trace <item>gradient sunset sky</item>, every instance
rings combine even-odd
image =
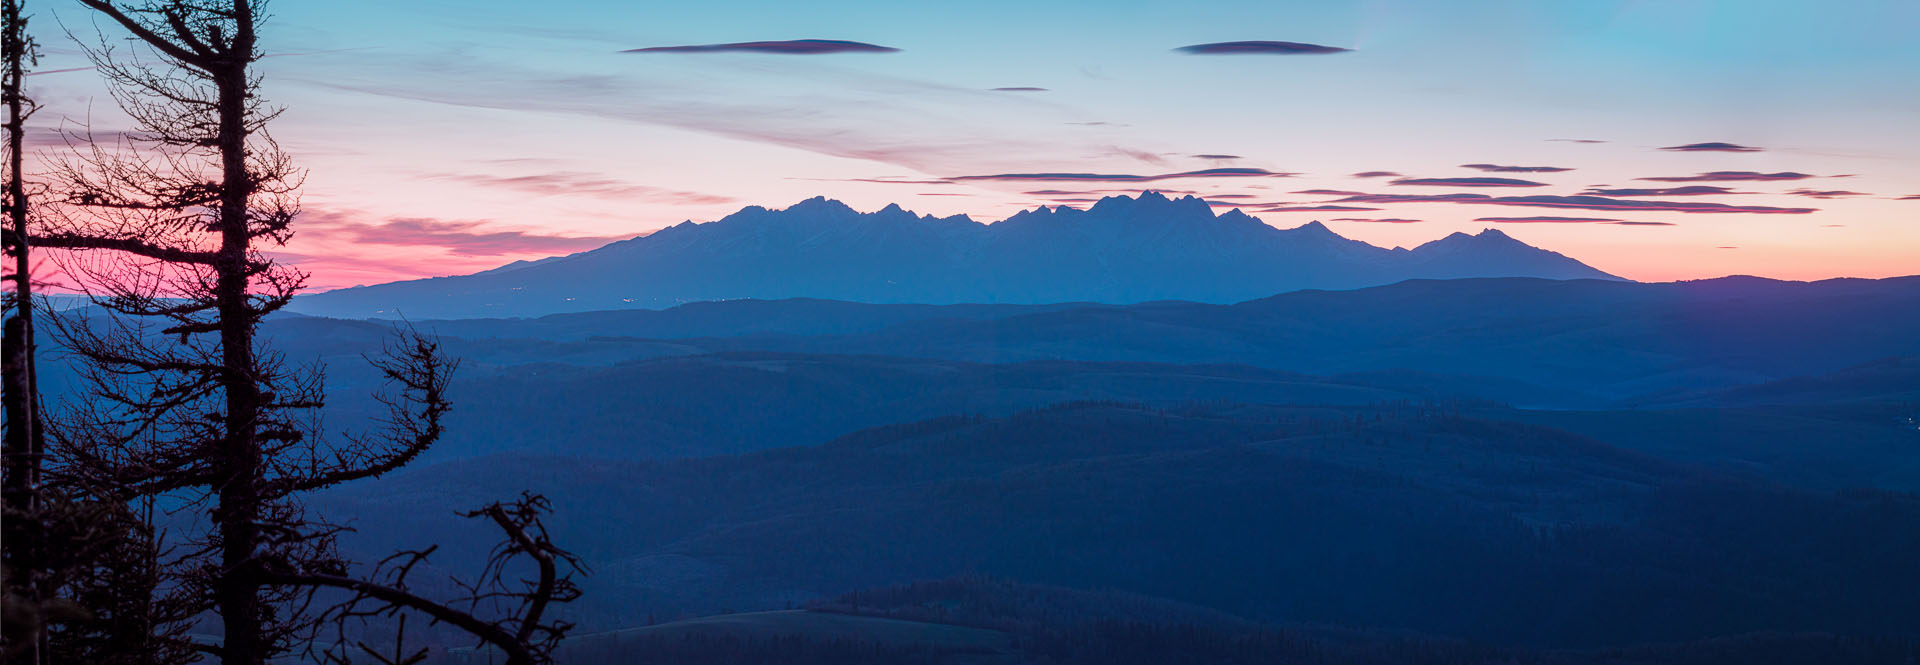
[[[728,2],[278,0],[263,41],[266,96],[289,109],[272,133],[308,170],[304,216],[284,258],[311,271],[316,289],[476,271],[516,260],[580,251],[686,220],[711,221],[748,204],[779,208],[821,194],[869,211],[893,202],[918,212],[997,221],[1021,209],[1149,189],[1198,195],[1240,207],[1280,228],[1321,220],[1340,234],[1391,248],[1490,227],[1634,280],[1666,280],[1749,274],[1791,279],[1920,274],[1920,43],[1920,3],[1735,1],[1515,2]],[[126,127],[63,28],[86,37],[96,26],[79,7],[45,0],[28,4],[46,54],[28,83],[47,109],[35,118],[39,146],[55,145],[54,126],[90,121],[96,134]]]

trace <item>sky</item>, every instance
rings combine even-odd
[[[1627,278],[1653,282],[1744,274],[1799,280],[1920,274],[1920,42],[1907,33],[1920,22],[1920,3],[1659,0],[1632,2],[1333,1],[1163,2],[1126,1],[910,3],[887,1],[737,2],[277,0],[263,35],[263,95],[287,110],[270,131],[307,171],[296,238],[277,256],[308,271],[315,289],[474,272],[517,260],[578,252],[688,220],[712,221],[749,204],[780,208],[820,194],[872,211],[894,202],[917,212],[993,221],[1039,205],[1083,206],[1094,198],[1149,189],[1208,197],[1286,229],[1319,219],[1342,235],[1391,248],[1491,228]],[[95,132],[126,127],[70,37],[107,33],[74,2],[28,2],[44,56],[28,86],[46,108],[34,121],[36,132],[89,124]]]

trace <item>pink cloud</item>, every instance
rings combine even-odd
[[[618,236],[570,236],[549,234],[517,229],[502,229],[487,221],[448,220],[414,217],[398,217],[368,222],[351,213],[307,211],[300,214],[296,227],[313,236],[345,240],[357,245],[379,245],[438,248],[453,256],[474,257],[490,257],[531,254],[548,255],[570,253],[591,249],[626,238]]]
[[[1489,177],[1464,177],[1460,178],[1417,178],[1399,179],[1391,182],[1392,185],[1401,186],[1409,185],[1426,186],[1487,187],[1535,187],[1546,186],[1546,183],[1520,179]]]
[[[1829,199],[1869,195],[1868,193],[1844,190],[1811,190],[1802,188],[1790,191],[1786,194],[1801,196],[1810,198]]]
[[[1687,196],[1745,194],[1752,193],[1735,191],[1729,188],[1716,186],[1692,185],[1688,186],[1661,188],[1628,188],[1606,189],[1596,188],[1588,190],[1582,194],[1600,196],[1623,196],[1628,197],[1651,196]]]
[[[562,171],[518,176],[500,176],[481,174],[460,174],[444,173],[427,175],[429,179],[464,183],[482,187],[511,189],[545,196],[566,195],[586,195],[616,199],[629,199],[660,203],[698,205],[732,203],[736,199],[717,195],[668,189],[636,184],[605,176],[588,173]]]
[[[1750,171],[1715,171],[1688,176],[1644,177],[1637,180],[1668,182],[1731,181],[1787,181],[1800,180],[1817,177],[1810,174],[1794,172],[1786,172],[1766,173]]]
[[[1438,195],[1406,195],[1374,194],[1350,197],[1336,201],[1354,203],[1449,203],[1631,211],[1636,210],[1699,213],[1804,214],[1816,212],[1814,208],[1787,208],[1763,206],[1740,206],[1718,203],[1636,200],[1616,199],[1594,196],[1560,196],[1550,195],[1495,197],[1482,194],[1461,193]]]
[[[708,53],[725,52],[800,55],[812,55],[846,53],[894,53],[901,49],[860,42],[837,40],[801,39],[797,40],[765,41],[676,46],[649,47],[625,50],[620,53]]]
[[[1310,206],[1299,206],[1264,208],[1257,211],[1262,213],[1277,212],[1307,212],[1330,211],[1367,211],[1380,210],[1379,208],[1355,206],[1335,205],[1312,205]]]
[[[1174,173],[1141,175],[1129,174],[1063,173],[1018,173],[960,176],[947,179],[953,181],[1067,181],[1104,182],[1140,182],[1182,178],[1247,177],[1291,177],[1298,173],[1274,172],[1257,168],[1218,168]]]
[[[1477,163],[1473,164],[1464,164],[1460,167],[1487,172],[1514,173],[1553,173],[1571,171],[1573,168],[1546,166],[1525,166],[1503,165],[1484,163]]]
[[[1762,148],[1741,145],[1723,142],[1707,142],[1664,147],[1659,150],[1683,152],[1761,152]]]

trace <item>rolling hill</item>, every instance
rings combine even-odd
[[[450,552],[485,551],[472,532],[449,527],[452,509],[528,487],[556,500],[555,537],[595,563],[589,594],[593,616],[690,616],[730,609],[776,609],[854,589],[975,572],[1077,588],[1107,588],[1174,599],[1266,622],[1328,623],[1458,637],[1505,645],[1593,647],[1689,640],[1762,631],[1913,636],[1917,579],[1908,555],[1920,546],[1920,506],[1910,494],[1854,490],[1836,493],[1796,489],[1609,445],[1560,430],[1425,407],[1280,407],[1222,404],[1168,410],[1089,402],[995,418],[957,417],[865,430],[819,446],[696,459],[637,462],[534,456],[483,458],[421,467],[316,499],[316,510],[361,517],[346,546],[374,551],[438,541]]]

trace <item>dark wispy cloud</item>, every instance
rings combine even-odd
[[[1482,217],[1475,220],[1481,222],[1508,223],[1590,223],[1615,222],[1620,220],[1608,218],[1552,216],[1526,216],[1522,217]]]
[[[30,77],[55,74],[76,72],[93,70],[98,68],[93,66],[79,67],[56,69],[31,71],[24,73],[23,77]]]
[[[1747,146],[1723,142],[1705,142],[1691,144],[1661,147],[1660,150],[1686,152],[1760,152],[1763,148]]]
[[[1479,163],[1475,164],[1464,164],[1460,167],[1487,172],[1514,173],[1553,173],[1571,171],[1573,168],[1546,166],[1521,166]]]
[[[569,115],[680,128],[712,135],[909,168],[920,173],[993,173],[1016,170],[1008,155],[1088,154],[1096,131],[1070,132],[1045,129],[1046,123],[1008,126],[999,110],[1022,113],[1061,108],[1036,94],[990,92],[975,85],[962,87],[909,76],[895,76],[803,57],[776,57],[625,54],[631,67],[585,71],[570,67],[542,66],[509,53],[436,53],[389,62],[367,54],[341,66],[347,74],[283,79],[327,88],[459,106]],[[1208,165],[1187,163],[1172,167],[1139,167],[1150,172],[1174,171]],[[656,67],[663,56],[697,69]],[[1043,83],[1012,78],[985,84]]]
[[[1242,157],[1238,155],[1222,154],[1197,154],[1191,156],[1198,159],[1219,160],[1230,160],[1241,159]]]
[[[1111,194],[1135,194],[1150,190],[1134,189],[1107,189],[1075,190],[1044,189],[1022,192],[1027,195],[1050,196],[1087,196]],[[1174,190],[1155,187],[1149,191],[1170,195],[1178,194],[1183,195],[1197,194],[1199,192],[1188,190]],[[1224,195],[1228,196],[1243,196],[1241,195]]]
[[[1597,144],[1608,142],[1604,140],[1586,139],[1556,138],[1554,139],[1548,139],[1548,141],[1555,142],[1564,142],[1586,144]]]
[[[1294,191],[1289,193],[1297,194],[1335,196],[1350,196],[1364,194],[1361,192],[1346,190],[1322,189],[1307,189]]]
[[[1061,149],[1055,137],[1014,137],[982,131],[971,117],[955,112],[948,102],[957,95],[1004,97],[981,91],[863,73],[829,70],[821,74],[823,84],[791,98],[788,104],[769,105],[752,97],[753,87],[778,77],[782,69],[754,70],[736,77],[709,77],[697,83],[660,82],[619,75],[582,76],[505,64],[487,64],[448,60],[427,60],[414,65],[406,81],[384,74],[372,80],[329,78],[291,79],[327,88],[466,107],[555,113],[674,127],[728,138],[782,146],[838,157],[868,160],[924,172],[970,158]],[[924,90],[926,99],[905,95],[879,100],[835,93],[841,85],[824,85],[829,80],[857,89]],[[830,113],[794,113],[798,107],[837,109]],[[950,134],[958,129],[979,140],[955,140]]]
[[[1000,87],[990,88],[989,91],[1006,92],[1041,92],[1050,91],[1048,88],[1027,86],[1009,86],[1007,87]]]
[[[1398,177],[1403,174],[1391,171],[1364,171],[1351,174],[1351,177],[1358,178]]]
[[[959,176],[948,178],[953,181],[1076,181],[1099,182],[1140,182],[1182,178],[1239,177],[1290,177],[1298,173],[1274,172],[1257,168],[1218,168],[1174,173],[1141,175],[1133,174],[1055,173],[1019,173]]]
[[[1417,219],[1395,218],[1335,218],[1329,221],[1348,222],[1381,223],[1401,224],[1412,223],[1419,223],[1424,221]]]
[[[737,200],[730,197],[694,192],[667,189],[635,184],[609,177],[589,173],[560,171],[556,172],[515,176],[501,176],[481,174],[428,174],[427,179],[465,183],[488,188],[511,189],[541,195],[582,195],[663,203],[696,205],[732,203]]]
[[[1687,176],[1642,177],[1637,180],[1667,182],[1739,181],[1787,181],[1802,180],[1819,176],[1796,172],[1786,172],[1766,173],[1750,171],[1714,171]]]
[[[1688,196],[1746,194],[1753,193],[1736,191],[1726,187],[1698,185],[1662,188],[1596,188],[1585,191],[1584,195],[1633,197],[1652,196]]]
[[[434,275],[430,266],[426,271],[416,272],[409,270],[423,267],[416,264],[396,266],[391,257],[353,256],[343,252],[324,252],[308,253],[279,250],[262,252],[277,263],[285,265],[296,265],[322,279],[328,276],[347,275],[371,275],[374,279],[359,282],[359,285],[395,280],[396,269],[401,279]],[[460,263],[473,263],[473,267],[455,271],[446,271],[442,274],[476,271],[496,266],[497,261],[488,261],[484,258],[465,257]],[[315,287],[322,289],[356,285],[352,282],[328,284],[323,282]]]
[[[264,58],[291,57],[345,52],[350,51],[363,50],[359,48],[346,48],[344,49],[330,49],[317,51],[272,53],[260,56]],[[28,77],[97,70],[99,66],[77,67],[29,71],[24,73],[23,77]]]
[[[1256,212],[1307,212],[1330,211],[1367,211],[1380,210],[1380,208],[1342,205],[1312,205],[1308,206],[1287,206],[1263,208]]]
[[[1362,194],[1339,199],[1343,202],[1370,203],[1414,203],[1437,202],[1484,202],[1494,199],[1491,195],[1466,193],[1454,194]]]
[[[811,178],[792,178],[804,180],[816,180],[840,182],[857,182],[879,184],[902,184],[925,185],[953,185],[951,181],[941,180],[909,179],[882,177],[874,178],[815,179]]]
[[[1353,49],[1305,43],[1278,41],[1235,41],[1233,42],[1205,43],[1179,47],[1173,50],[1189,54],[1200,55],[1310,55],[1348,52]]]
[[[1168,166],[1168,161],[1163,154],[1119,146],[1107,146],[1107,151],[1112,154],[1123,156],[1147,163],[1159,166]]]
[[[1899,197],[1893,200],[1920,200],[1920,195],[1911,195],[1907,196],[1903,196]]]
[[[1482,217],[1474,221],[1497,223],[1544,223],[1575,224],[1598,224],[1640,226],[1675,226],[1668,222],[1635,221],[1606,218],[1581,217],[1543,216],[1524,216],[1520,217]]]
[[[603,236],[565,236],[518,229],[502,229],[490,221],[449,220],[415,217],[399,217],[369,220],[355,213],[327,211],[305,211],[300,214],[300,221],[316,235],[341,239],[357,244],[440,248],[455,256],[495,256],[517,254],[558,254],[588,250],[626,238]]]
[[[1546,183],[1517,179],[1489,177],[1465,177],[1463,178],[1405,178],[1392,181],[1392,185],[1439,186],[1477,187],[1533,187],[1546,186]]]
[[[1868,193],[1844,190],[1822,190],[1796,189],[1787,192],[1787,194],[1820,199],[1830,199],[1860,196],[1868,196]]]
[[[1618,199],[1585,195],[1569,196],[1548,195],[1497,197],[1481,194],[1460,193],[1437,195],[1412,195],[1370,194],[1344,198],[1335,202],[1350,203],[1450,203],[1603,210],[1636,211],[1666,211],[1692,213],[1806,214],[1816,212],[1814,208],[1789,208],[1762,206],[1744,206],[1714,203]]]
[[[60,150],[89,150],[95,147],[112,150],[127,148],[146,143],[148,135],[137,131],[93,129],[80,125],[62,122],[58,127],[25,126],[22,133],[23,149],[29,151],[49,149]]]
[[[650,47],[625,50],[621,53],[718,53],[733,52],[802,55],[810,55],[844,53],[886,53],[897,52],[901,49],[860,42],[839,40],[802,39],[798,40],[762,41],[715,44]]]

